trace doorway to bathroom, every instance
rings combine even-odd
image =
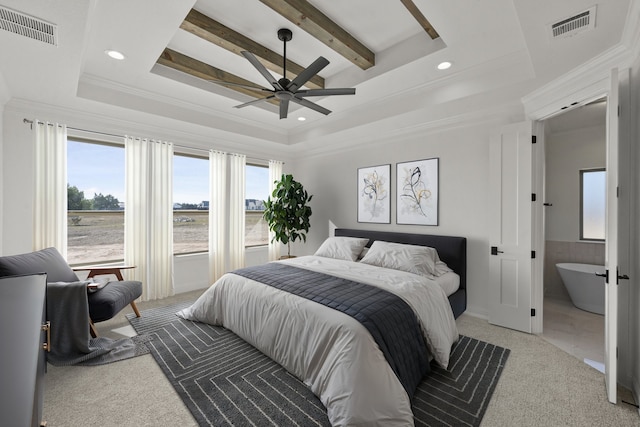
[[[605,213],[606,199],[604,177],[605,173],[607,126],[606,120],[607,106],[606,98],[601,98],[557,115],[544,121],[545,143],[545,193],[544,208],[545,238],[543,322],[542,338],[604,373],[605,355],[604,278],[599,278],[589,290],[586,279],[593,279],[572,271],[583,269],[583,266],[601,266],[601,273],[605,272]],[[564,281],[556,264],[570,264],[572,272],[564,274]]]

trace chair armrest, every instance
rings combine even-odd
[[[135,268],[135,266],[129,266],[125,265],[121,266],[107,266],[101,265],[103,266],[80,266],[72,267],[73,272],[74,271],[88,271],[86,270],[99,272],[102,271],[108,271],[130,269]]]
[[[97,275],[106,275],[111,274],[115,275],[117,279],[121,281],[124,280],[122,275],[121,270],[135,268],[135,266],[80,266],[72,268],[75,271],[90,270],[86,278],[91,278]]]

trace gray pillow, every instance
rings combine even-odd
[[[47,282],[74,282],[79,281],[78,277],[69,266],[66,261],[59,252],[54,247],[45,249],[29,253],[0,257],[0,277],[26,274],[47,273]]]

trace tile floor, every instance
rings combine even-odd
[[[547,341],[579,359],[593,361],[597,367],[604,362],[604,316],[588,312],[577,308],[568,300],[545,298],[544,303],[543,332],[540,336]],[[595,367],[593,363],[588,364]]]

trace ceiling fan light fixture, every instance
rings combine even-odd
[[[235,108],[241,108],[275,98],[279,103],[280,119],[286,119],[288,115],[289,104],[292,102],[326,115],[330,115],[331,111],[305,98],[309,97],[337,95],[355,95],[355,88],[303,89],[304,84],[330,63],[322,55],[295,77],[292,81],[284,77],[277,80],[256,57],[252,52],[242,50],[240,54],[246,58],[271,85],[273,89],[240,85],[250,90],[257,90],[270,93],[270,95],[235,106]],[[286,43],[292,39],[292,31],[282,27],[278,32],[278,37],[283,43],[283,75],[286,76]],[[231,83],[219,82],[224,85]]]
[[[123,60],[125,59],[125,55],[119,51],[115,50],[105,50],[105,54],[109,56],[110,58],[118,60]]]
[[[444,61],[437,65],[438,70],[444,70],[448,69],[452,66],[452,62],[448,61]]]

